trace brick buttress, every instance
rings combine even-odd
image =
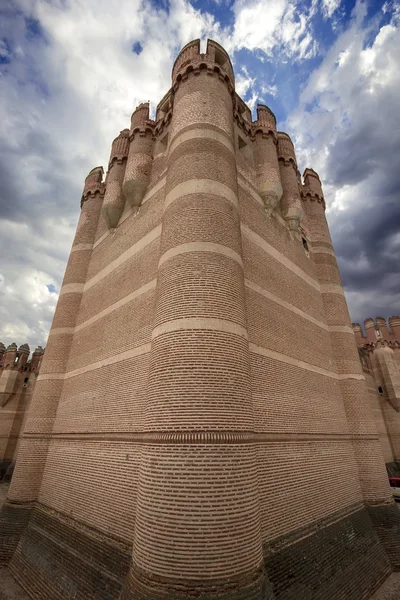
[[[177,600],[195,597],[226,600],[260,600],[273,598],[263,567],[255,450],[251,438],[254,422],[250,386],[248,338],[246,324],[242,254],[238,207],[232,112],[233,72],[228,56],[217,44],[209,40],[206,54],[199,54],[199,40],[182,49],[173,69],[174,108],[169,138],[167,178],[157,285],[157,301],[152,344],[132,562],[131,568],[122,597],[126,600]]]

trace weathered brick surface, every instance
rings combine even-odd
[[[16,549],[11,565],[14,574],[33,598],[155,600],[327,600],[365,600],[398,563],[398,512],[391,500],[382,453],[384,423],[389,422],[385,459],[397,460],[397,452],[388,453],[400,436],[394,415],[368,390],[351,327],[324,211],[325,206],[318,174],[307,168],[302,184],[290,136],[277,131],[271,110],[259,105],[256,122],[235,92],[232,67],[225,51],[211,40],[202,56],[197,39],[182,50],[173,69],[173,89],[162,99],[153,122],[144,103],[132,114],[131,127],[114,140],[105,183],[101,167],[93,170],[86,179],[80,220],[20,452],[3,519],[6,524],[0,547],[5,563]],[[392,373],[388,397],[395,398],[394,358],[374,365],[374,379],[384,368]]]
[[[267,571],[277,600],[325,600],[330,597],[339,600],[348,600],[368,598],[371,594],[390,573],[390,565],[386,555],[372,527],[367,511],[361,509],[348,515],[335,514],[337,520],[327,521],[315,521],[312,527],[304,527],[290,536],[279,538],[273,543],[265,545],[264,549]]]

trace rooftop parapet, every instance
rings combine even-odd
[[[221,77],[225,78],[229,84],[232,91],[234,90],[234,75],[232,65],[229,56],[223,47],[211,39],[207,40],[207,46],[205,55],[200,53],[200,40],[196,39],[188,43],[181,51],[178,55],[173,66],[172,73],[172,82],[173,86],[183,77],[187,76],[189,72],[198,70],[204,68],[211,72],[219,73]]]

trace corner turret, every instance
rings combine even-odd
[[[130,144],[122,189],[123,194],[126,199],[132,208],[139,208],[148,187],[151,175],[154,145],[154,139],[153,132],[154,122],[149,119],[149,103],[141,103],[131,116]]]
[[[389,317],[388,322],[393,336],[396,341],[400,342],[400,316],[391,316],[393,317]]]
[[[116,228],[123,211],[125,202],[122,192],[122,185],[125,173],[126,164],[129,151],[129,130],[124,128],[120,133],[113,141],[111,151],[107,176],[106,181],[106,189],[102,209],[103,214],[110,229]]]
[[[86,177],[83,191],[81,201],[81,209],[83,204],[90,196],[101,195],[104,193],[105,186],[102,182],[104,174],[104,170],[102,166],[99,166],[92,169]]]
[[[271,214],[275,209],[282,197],[283,191],[278,160],[277,147],[276,118],[272,111],[266,105],[257,105],[257,119],[252,125],[255,142],[256,173],[257,185],[259,193],[264,203],[267,213]]]
[[[299,229],[301,220],[303,216],[303,211],[298,184],[298,177],[297,162],[293,144],[289,135],[283,132],[278,132],[278,156],[283,193],[281,201],[282,213],[289,226],[290,231],[296,231]]]
[[[314,170],[310,168],[306,168],[303,174],[304,184],[302,188],[302,194],[303,200],[309,199],[318,201],[318,202],[322,203],[325,209],[325,203],[320,179],[318,173]]]

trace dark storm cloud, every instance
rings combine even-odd
[[[382,316],[386,317],[400,313],[400,170],[400,105],[398,101],[400,49],[400,31],[398,15],[394,13],[390,22],[372,30],[365,27],[362,13],[359,13],[348,30],[340,37],[319,69],[313,73],[303,94],[303,109],[296,112],[291,122],[296,131],[303,159],[321,174],[328,206],[327,215],[352,319],[361,322],[368,317]]]

